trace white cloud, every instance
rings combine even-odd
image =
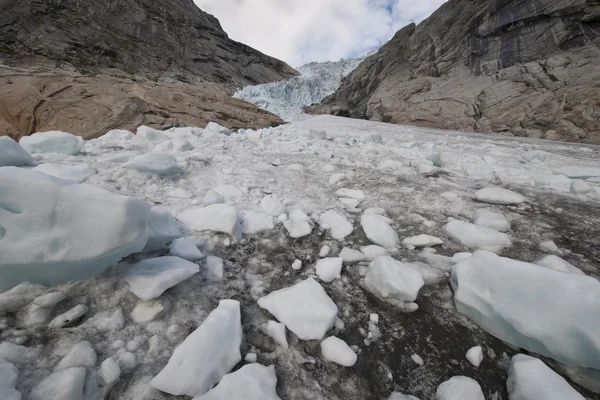
[[[201,9],[216,16],[225,30],[232,39],[242,42],[263,52],[297,66],[313,61],[337,60],[343,57],[347,58],[359,55],[377,47],[389,40],[397,30],[411,22],[420,22],[447,0],[193,0]]]

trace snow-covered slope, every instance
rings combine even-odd
[[[96,173],[60,185],[75,188],[88,185],[150,204],[157,215],[147,222],[157,240],[95,277],[46,286],[24,283],[0,295],[0,398],[59,400],[145,399],[174,400],[172,393],[202,398],[271,399],[399,399],[402,393],[421,399],[482,399],[509,400],[509,393],[543,393],[557,383],[562,393],[580,393],[585,398],[596,398],[598,371],[580,366],[598,366],[597,304],[600,257],[600,147],[517,138],[505,138],[426,129],[325,116],[319,116],[275,128],[237,133],[212,125],[206,129],[176,128],[163,132],[141,127],[136,135],[120,131],[87,142],[77,155],[44,152],[33,156],[33,166],[0,168],[0,182],[12,185],[0,198],[0,280],[3,260],[19,256],[10,252],[37,249],[1,245],[15,234],[32,244],[36,234],[47,241],[48,275],[77,250],[84,235],[102,235],[100,224],[118,220],[118,212],[84,199],[61,209],[60,220],[52,213],[44,214],[55,229],[41,231],[38,226],[13,222],[32,215],[27,206],[43,188],[15,178],[40,163],[72,167],[90,164]],[[571,363],[562,367],[555,359],[542,361],[566,376],[564,382],[538,364],[533,368],[511,368],[511,385],[507,391],[508,368],[518,346],[530,353],[539,349],[530,343],[551,343],[553,349],[543,354]],[[468,251],[492,246],[506,262],[519,267],[479,268],[481,256]],[[68,215],[81,215],[89,207],[99,214],[84,227]],[[170,216],[178,216],[183,236],[170,246],[163,239],[176,236]],[[67,234],[77,226],[78,241],[52,241],[50,235]],[[520,334],[501,335],[512,347],[476,325],[500,336],[497,326],[518,329]],[[483,352],[476,368],[465,354],[478,345]],[[550,340],[542,318],[561,325]],[[488,223],[480,210],[487,210],[501,226]],[[0,147],[0,158],[16,149],[12,145]],[[488,310],[508,295],[510,302]],[[451,279],[458,283],[456,297],[449,284]],[[211,373],[200,382],[198,370]],[[23,253],[19,259],[28,262],[33,255]],[[573,289],[573,282],[590,282]],[[479,313],[465,311],[467,303]]]
[[[341,79],[355,69],[365,59],[362,58],[343,60],[336,62],[310,63],[298,68],[301,75],[284,81],[245,87],[234,94],[234,97],[250,102],[277,115],[285,121],[289,122],[298,121],[308,118],[308,115],[303,112],[303,107],[319,102],[339,88]]]

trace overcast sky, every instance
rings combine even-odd
[[[418,23],[438,8],[446,0],[194,0],[199,7],[217,17],[224,29],[232,39],[242,42],[267,54],[283,60],[296,67],[312,61],[338,60],[343,57],[348,58],[355,57],[380,46],[392,37],[397,30],[413,21]]]

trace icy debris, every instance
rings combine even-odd
[[[352,367],[357,362],[357,354],[348,346],[346,342],[334,336],[331,336],[321,342],[320,346],[323,357],[327,360],[346,367]]]
[[[474,367],[479,368],[480,365],[483,360],[483,351],[481,346],[476,346],[474,347],[469,349],[466,354],[466,358]]]
[[[39,307],[44,308],[53,308],[67,297],[63,293],[59,292],[52,292],[41,296],[37,297],[33,300],[33,304]]]
[[[422,366],[424,365],[424,360],[419,355],[415,354],[414,353],[411,357],[412,361],[416,363],[417,365]]]
[[[491,334],[514,345],[570,365],[600,369],[600,337],[599,320],[595,316],[600,306],[600,282],[593,278],[582,275],[567,274],[537,265],[500,257],[489,252],[479,251],[470,258],[454,266],[451,279],[457,310],[468,317]]]
[[[234,206],[226,204],[212,204],[205,207],[196,207],[185,210],[178,215],[178,219],[189,229],[199,231],[204,231],[208,230],[212,231],[225,233],[231,235],[236,242],[240,241],[242,237],[242,229],[238,219],[238,211]]]
[[[339,198],[339,200],[346,208],[347,209],[352,212],[356,212],[360,211],[357,208],[361,201],[356,199],[346,198]]]
[[[344,260],[342,261],[346,264],[354,264],[359,262],[365,259],[366,257],[362,252],[346,247],[344,247],[340,253],[339,256]]]
[[[330,230],[330,234],[332,238],[337,240],[341,240],[352,233],[354,228],[352,224],[345,217],[334,210],[329,210],[320,216],[319,224],[323,227],[324,226],[328,226]]]
[[[130,140],[134,138],[134,134],[131,131],[118,129],[114,129],[109,131],[99,138],[101,140],[109,141],[113,141],[118,140],[118,141],[125,140]]]
[[[210,189],[206,194],[204,198],[204,204],[208,206],[208,205],[225,203],[225,199],[221,194],[217,193],[214,189]]]
[[[14,390],[17,380],[19,372],[15,365],[7,361],[0,357],[0,394],[3,394],[3,390],[5,390],[7,394],[10,389]]]
[[[285,209],[280,199],[275,195],[268,195],[263,197],[260,203],[260,206],[263,212],[271,216],[276,217],[284,213],[285,213]]]
[[[441,197],[449,201],[454,201],[459,199],[459,195],[455,193],[451,192],[444,192],[440,194]]]
[[[249,234],[247,235],[256,234],[262,232],[266,232],[275,229],[275,219],[271,215],[251,210],[241,210],[238,215],[239,217],[241,227],[243,234]]]
[[[122,272],[123,279],[130,285],[130,291],[143,300],[150,300],[159,296],[166,290],[176,285],[186,279],[199,272],[199,266],[196,264],[178,257],[169,256],[148,259],[141,261],[132,265]]]
[[[153,300],[149,301],[142,301],[138,302],[131,312],[131,319],[135,322],[139,324],[144,324],[152,321],[159,317],[165,310],[165,306],[162,301],[158,300]]]
[[[573,180],[570,187],[570,192],[574,194],[586,194],[592,191],[593,190],[592,186],[591,186],[584,181],[582,180]]]
[[[403,394],[399,392],[393,392],[387,400],[419,400],[417,397],[410,395]]]
[[[512,400],[584,400],[586,399],[574,389],[570,385],[566,380],[544,364],[541,360],[522,354],[517,354],[512,359],[507,382],[508,397]]]
[[[29,153],[23,149],[24,148],[8,136],[2,136],[0,139],[0,167],[9,166],[19,167],[31,165],[34,160]]]
[[[102,378],[106,386],[111,387],[119,381],[121,372],[120,368],[118,364],[115,360],[111,358],[107,358],[107,359],[103,361],[100,368],[99,373],[100,378]]]
[[[224,198],[226,203],[232,204],[236,204],[241,202],[244,197],[244,192],[237,187],[233,185],[220,185],[212,189],[213,190]]]
[[[341,278],[341,272],[343,260],[340,256],[335,258],[324,258],[317,261],[316,268],[316,273],[318,277],[321,281],[329,283],[336,279]]]
[[[136,151],[120,151],[118,152],[104,153],[98,156],[96,160],[100,162],[123,163],[129,161],[135,157],[140,154]]]
[[[209,122],[205,128],[204,129],[204,133],[207,134],[212,133],[221,134],[226,136],[230,136],[234,133],[231,130],[218,124],[214,122]]]
[[[561,255],[563,254],[563,251],[558,248],[554,241],[545,241],[540,243],[539,242],[538,248],[539,246],[539,249],[543,251],[543,252],[556,254]]]
[[[367,260],[373,260],[379,257],[389,255],[389,253],[385,248],[378,246],[374,245],[370,245],[368,246],[361,246],[360,248],[360,252],[365,256],[363,257]]]
[[[98,172],[89,164],[84,163],[75,165],[63,165],[48,163],[44,163],[33,168],[33,170],[61,179],[73,181],[79,183],[81,183]]]
[[[286,328],[283,323],[279,323],[271,320],[267,322],[266,329],[267,333],[285,350],[289,349],[288,348],[288,344],[286,336]]]
[[[179,238],[174,240],[170,246],[170,251],[171,255],[190,261],[195,261],[203,258],[204,256],[195,244],[194,244],[185,238]]]
[[[336,185],[337,183],[342,181],[346,179],[346,174],[344,173],[335,173],[331,175],[328,181],[329,185]]]
[[[375,313],[371,313],[369,317],[369,321],[375,324],[378,324],[379,322],[379,315]]]
[[[97,356],[90,342],[85,341],[75,344],[70,351],[58,364],[55,369],[57,371],[75,367],[94,367],[96,364]]]
[[[367,198],[362,190],[356,190],[344,188],[341,189],[340,189],[335,192],[336,196],[340,197],[341,198],[346,198],[358,200],[362,202]]]
[[[125,353],[121,353],[118,359],[118,364],[121,370],[126,372],[131,371],[138,365],[135,354],[134,354],[130,352],[123,352]]]
[[[452,257],[452,261],[453,263],[457,263],[467,259],[471,257],[473,254],[470,252],[457,252],[459,253],[455,253]]]
[[[323,245],[320,250],[319,253],[319,257],[321,257],[322,258],[328,256],[331,250],[331,247],[327,245]]]
[[[256,363],[257,361],[257,354],[255,353],[247,353],[245,357],[244,356],[244,361],[248,362],[249,363]]]
[[[485,209],[479,209],[475,212],[474,219],[474,224],[497,230],[497,231],[502,232],[508,232],[511,227],[510,223],[503,214],[489,210]]]
[[[170,138],[162,131],[143,125],[137,128],[135,138],[138,142],[150,144],[157,144],[165,141]]]
[[[436,392],[436,400],[486,400],[479,384],[471,378],[462,376],[455,376],[439,385]]]
[[[276,393],[276,388],[277,380],[274,366],[267,367],[254,363],[242,367],[238,371],[225,375],[221,380],[217,386],[205,394],[194,398],[193,400],[281,400]]]
[[[370,291],[378,297],[383,299],[390,298],[402,301],[413,302],[417,297],[418,292],[424,284],[422,276],[415,269],[410,268],[388,256],[382,256],[371,262],[365,280],[365,284]]]
[[[184,189],[180,188],[171,191],[167,193],[167,197],[179,199],[188,199],[192,198],[193,194],[188,191]]]
[[[48,325],[51,328],[61,328],[71,326],[77,323],[88,311],[88,307],[81,304],[74,307],[68,311],[54,318]]]
[[[481,249],[496,252],[511,245],[511,241],[510,236],[493,229],[457,220],[453,220],[443,227],[444,231],[449,238],[464,246],[474,250]]]
[[[150,234],[148,227],[150,208],[144,201],[115,194],[92,186],[59,180],[41,173],[16,167],[0,167],[0,203],[5,210],[19,211],[5,213],[2,218],[2,232],[11,232],[0,239],[0,293],[25,280],[50,285],[96,275],[125,256],[143,250]]]
[[[371,207],[373,208],[368,208],[364,210],[364,214],[372,214],[381,215],[385,214],[385,209],[383,208],[377,208]]]
[[[534,264],[546,267],[558,271],[571,273],[579,275],[586,275],[580,269],[559,257],[555,255],[549,255],[533,262]]]
[[[222,300],[217,308],[211,312],[201,325],[176,348],[164,369],[151,381],[150,385],[154,388],[173,395],[199,396],[207,392],[241,360],[240,346],[242,342],[243,335],[239,302],[234,300]]]
[[[148,154],[143,154],[132,159],[123,165],[124,168],[131,169],[144,173],[150,173],[160,175],[167,175],[172,174],[177,171],[178,167],[177,162],[171,155],[163,153],[152,153]]]
[[[224,266],[223,259],[219,257],[213,256],[208,256],[206,259],[206,265],[207,269],[212,276],[219,280],[223,278],[224,274]]]
[[[539,150],[531,150],[533,151],[528,151],[522,154],[522,157],[524,161],[529,162],[536,160],[543,162],[544,162],[549,153]]]
[[[600,168],[592,167],[583,167],[571,166],[567,166],[554,170],[554,175],[563,175],[569,178],[574,179],[587,179],[596,177],[600,177]]]
[[[519,194],[509,190],[503,188],[493,187],[489,187],[478,190],[475,195],[476,200],[487,203],[494,204],[504,205],[519,204],[525,201],[524,197]]]
[[[191,150],[194,148],[189,142],[189,141],[184,138],[176,138],[174,139],[168,140],[161,143],[154,147],[153,152],[182,152]]]
[[[327,134],[325,130],[320,130],[310,129],[309,132],[309,136],[311,139],[315,139],[324,140],[326,139]]]
[[[33,388],[29,395],[28,400],[83,400],[83,393],[86,377],[86,369],[82,367],[75,367],[55,372],[44,379]]]
[[[361,218],[361,225],[368,239],[375,244],[387,248],[392,248],[397,247],[399,240],[397,235],[393,228],[385,222],[380,219],[377,215],[369,214],[364,214]]]
[[[429,247],[444,244],[443,240],[433,236],[425,234],[421,234],[416,236],[405,238],[402,242],[403,245],[408,246],[408,245],[416,247]]]
[[[85,140],[82,138],[68,133],[57,131],[49,131],[47,132],[39,132],[29,136],[24,136],[19,140],[19,144],[30,154],[57,153],[71,155],[77,155],[85,144]]]
[[[144,249],[144,251],[152,251],[165,248],[167,243],[182,236],[182,227],[180,223],[168,210],[158,207],[152,207],[148,221],[148,240]]]
[[[290,237],[294,238],[298,238],[309,235],[312,231],[311,221],[304,211],[295,208],[292,212],[290,212],[288,220],[284,222],[284,226],[289,233]]]
[[[302,261],[297,259],[292,263],[292,269],[298,271],[296,270],[300,270],[302,267]]]
[[[123,313],[121,308],[119,306],[115,311],[111,310],[105,311],[97,314],[88,321],[99,331],[102,332],[110,332],[119,330],[123,329],[125,322]]]
[[[334,325],[338,309],[319,283],[311,277],[293,286],[275,291],[258,300],[258,305],[273,315],[302,340],[321,340],[324,336]]]
[[[413,269],[419,273],[423,279],[425,285],[429,285],[436,284],[443,280],[446,276],[444,271],[438,268],[436,268],[422,262],[416,262],[404,263],[404,266]]]

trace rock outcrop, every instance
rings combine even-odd
[[[579,142],[600,143],[600,10],[600,2],[596,0],[449,0],[429,18],[418,25],[411,24],[402,29],[375,54],[369,57],[354,71],[344,79],[338,91],[318,105],[307,108],[309,113],[328,113],[395,123],[402,123],[447,129],[488,132]]]
[[[204,125],[206,121],[215,121],[232,128],[259,128],[281,123],[280,119],[246,103],[229,98],[237,88],[247,85],[283,80],[298,74],[285,63],[228,38],[217,19],[196,7],[192,0],[109,0],[97,2],[84,0],[0,0],[0,86],[0,133],[16,137],[48,129],[59,129],[89,137],[98,136],[113,128],[133,129],[141,123],[160,128],[183,125]]]

